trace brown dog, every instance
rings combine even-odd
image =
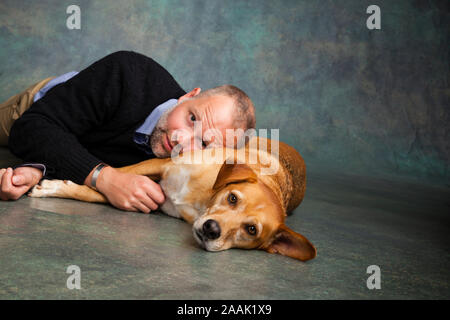
[[[175,158],[153,159],[118,169],[125,172],[148,176],[159,183],[166,196],[166,201],[161,207],[162,211],[171,216],[182,218],[193,225],[193,235],[197,242],[208,251],[218,251],[230,248],[261,249],[271,253],[278,253],[304,261],[314,258],[317,250],[304,236],[289,229],[285,224],[286,215],[294,210],[301,202],[304,196],[306,183],[306,171],[303,159],[295,149],[281,142],[275,143],[268,139],[254,137],[242,149],[209,149],[186,152]],[[69,198],[91,202],[108,202],[103,195],[88,187],[75,184],[70,181],[52,180],[44,180],[40,185],[33,188],[29,195],[33,197],[56,197]]]

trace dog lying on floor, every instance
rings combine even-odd
[[[316,256],[316,249],[305,237],[287,227],[284,222],[287,215],[293,211],[303,200],[306,184],[306,171],[303,159],[295,149],[281,142],[273,143],[268,139],[253,137],[242,149],[231,149],[225,148],[200,150],[185,152],[174,158],[155,158],[130,166],[119,168],[120,171],[148,176],[159,183],[167,199],[160,208],[163,212],[171,216],[183,219],[193,225],[193,235],[200,246],[209,251],[220,251],[230,248],[261,249],[271,253],[277,253],[304,261],[312,259]],[[70,181],[54,180],[43,180],[40,185],[35,186],[28,195],[32,197],[55,197],[75,199],[90,202],[108,203],[107,199],[100,193],[87,186],[78,185]]]

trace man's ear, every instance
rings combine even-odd
[[[270,253],[277,253],[297,259],[302,261],[306,261],[314,258],[317,252],[315,247],[304,236],[300,234],[295,232],[286,226],[287,225],[282,224],[275,233],[269,245],[263,249]]]
[[[194,88],[193,90],[180,97],[178,100],[178,104],[179,103],[188,98],[191,98],[196,96],[201,92],[201,88]]]
[[[255,173],[248,165],[235,163],[231,164],[227,164],[225,160],[219,172],[213,187],[214,190],[218,190],[231,183],[235,183],[248,182],[253,183],[257,181],[257,177]]]

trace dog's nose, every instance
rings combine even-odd
[[[206,237],[211,240],[212,240],[216,239],[220,237],[221,230],[219,225],[215,220],[209,219],[203,225],[203,232]]]

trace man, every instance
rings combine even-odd
[[[67,80],[51,88],[15,121],[9,133],[8,144],[12,153],[25,161],[35,163],[24,165],[15,169],[9,168],[0,170],[0,200],[16,200],[40,181],[43,176],[68,180],[94,187],[106,196],[112,205],[122,210],[149,212],[165,201],[164,195],[158,184],[144,176],[122,173],[113,168],[132,164],[154,157],[169,157],[173,148],[177,145],[183,150],[208,147],[211,142],[204,140],[203,133],[207,130],[216,130],[225,136],[225,129],[247,129],[255,127],[254,107],[247,95],[238,88],[228,85],[204,91],[198,88],[186,93],[163,67],[150,58],[132,51],[118,51],[101,59]],[[194,121],[201,121],[202,132],[194,132]],[[0,121],[4,116],[5,112],[0,109]]]

